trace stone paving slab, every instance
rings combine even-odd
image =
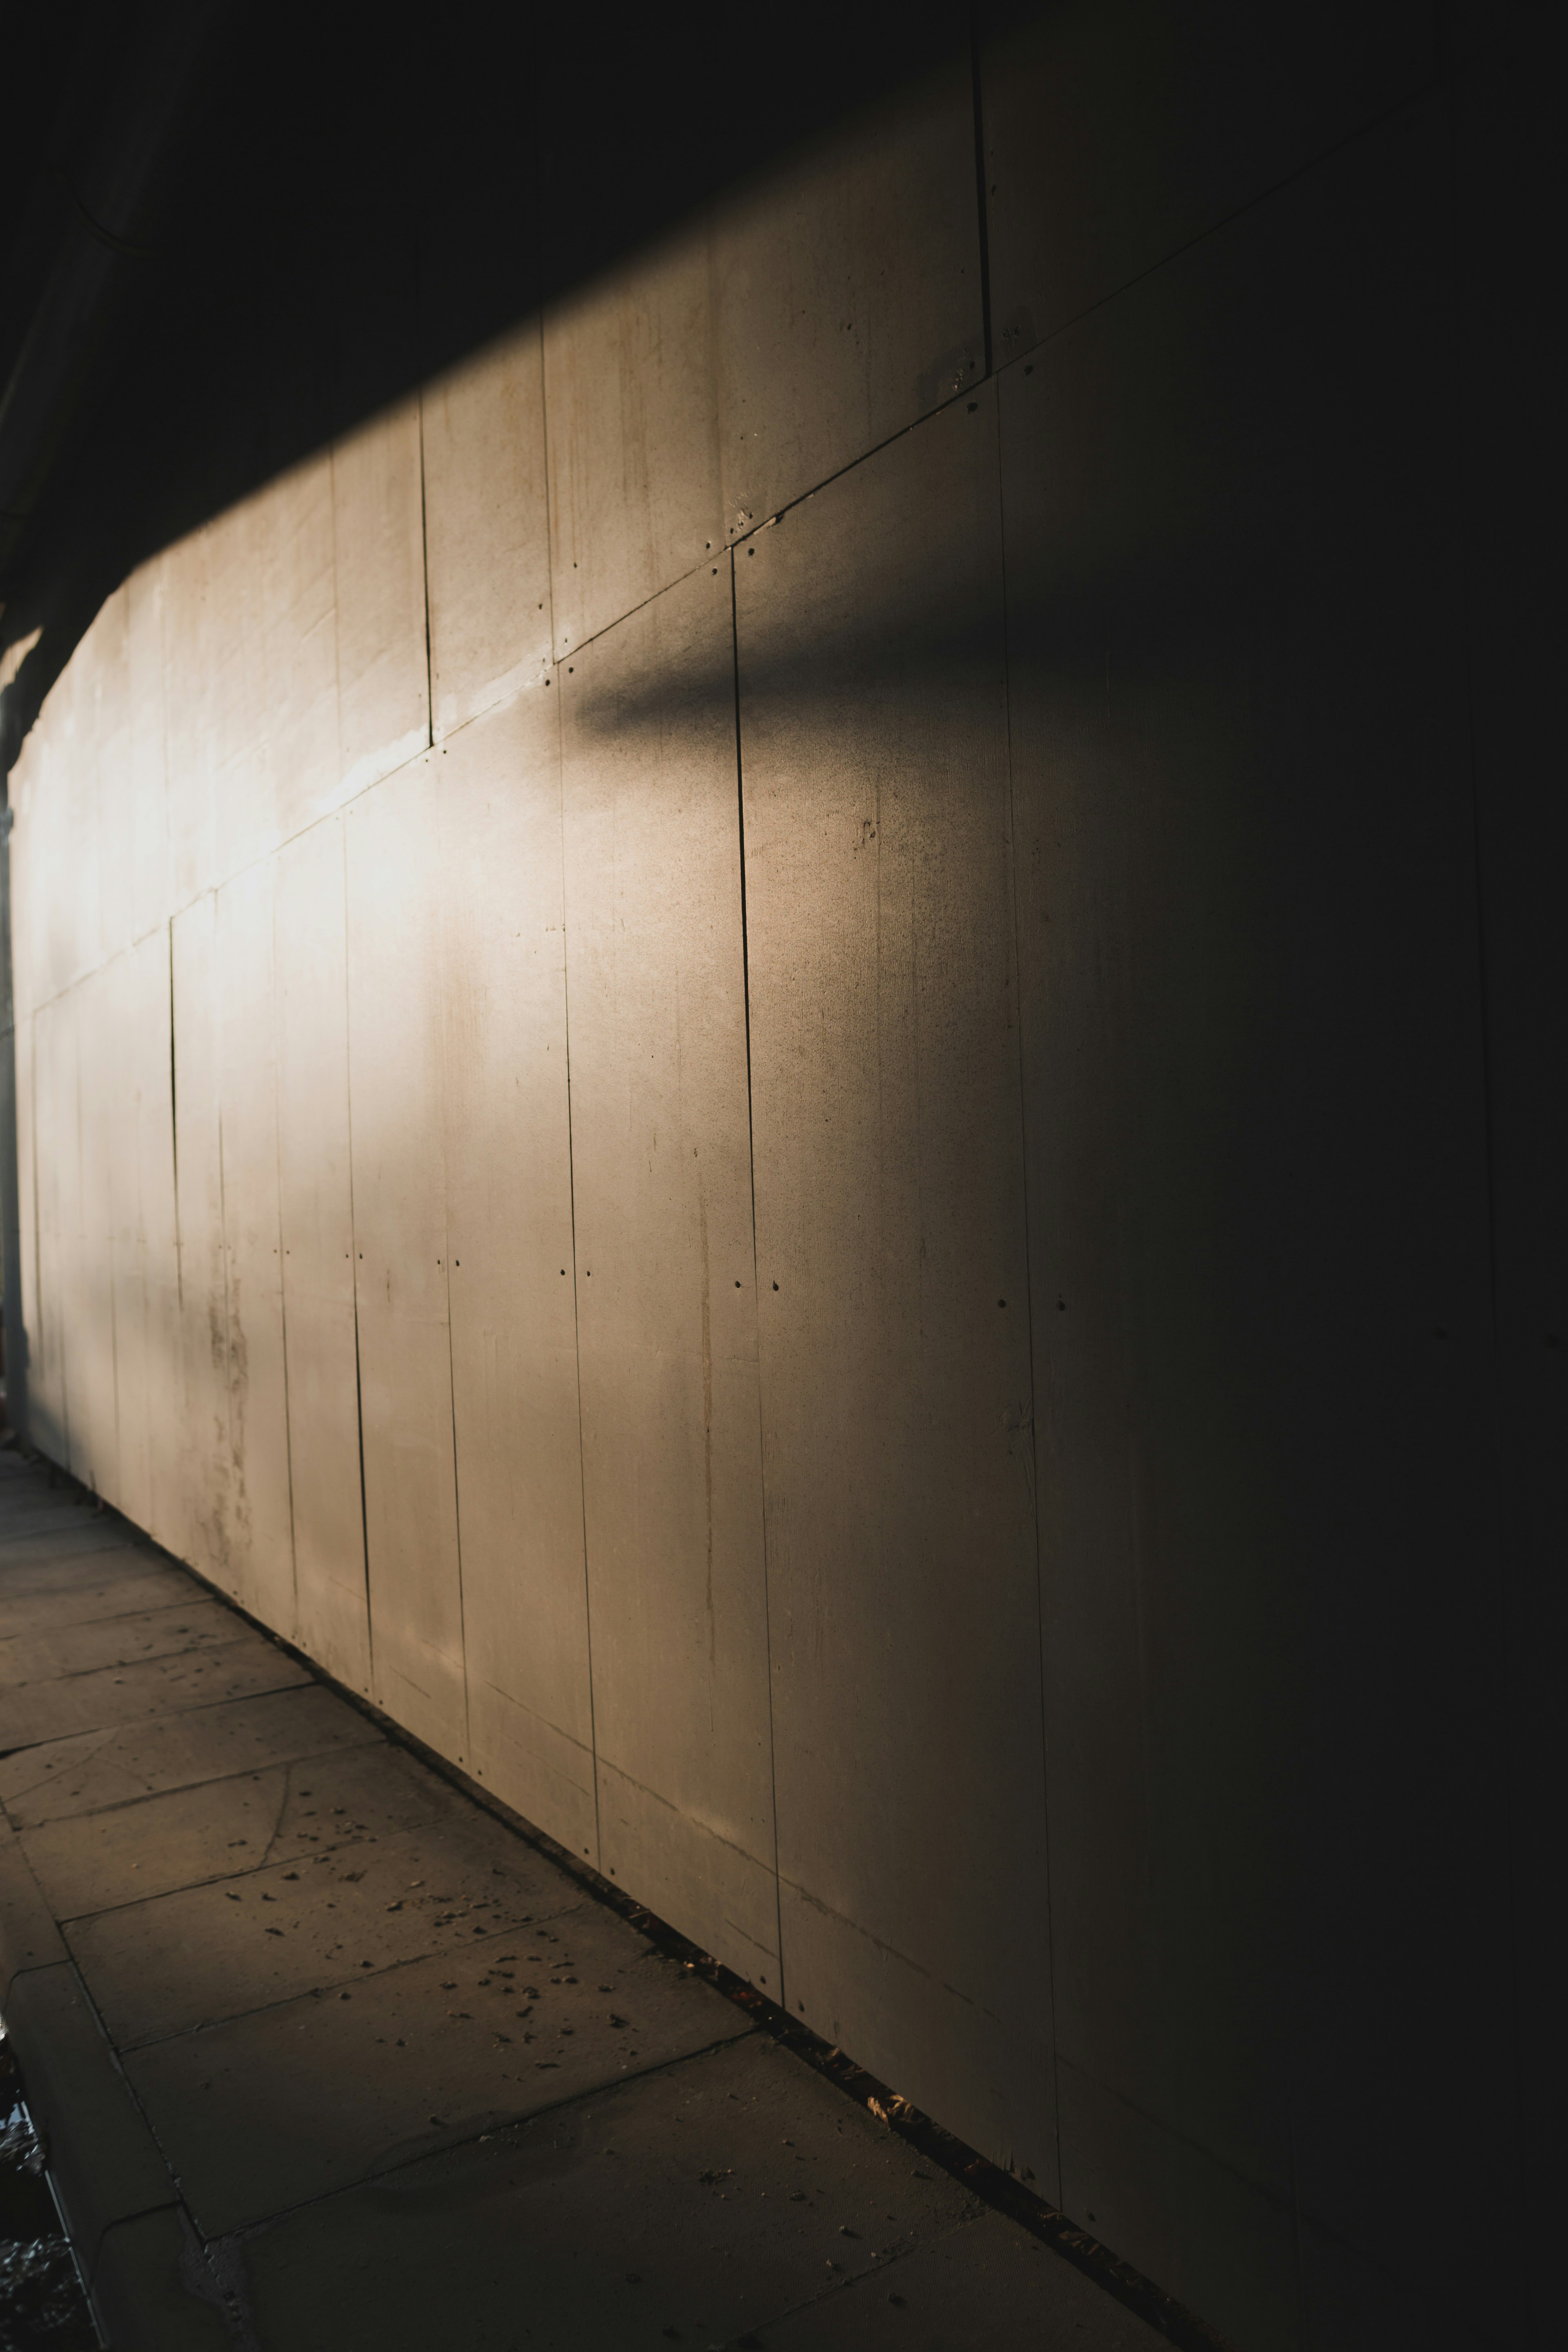
[[[93,1527],[95,1516],[86,1513],[63,1495],[56,1503],[38,1503],[7,1517],[6,1539],[10,1544],[26,1545],[29,1539],[57,1538],[67,1531],[79,1536]],[[123,1524],[105,1515],[98,1523],[107,1532],[112,1528],[123,1541]]]
[[[98,1522],[78,1518],[23,1541],[13,1531],[0,1536],[0,1592],[38,1588],[36,1580],[38,1571],[67,1561],[135,1549],[146,1557],[148,1550],[120,1520]],[[29,1577],[36,1582],[26,1586]]]
[[[310,1671],[260,1634],[249,1632],[210,1650],[101,1669],[18,1690],[0,1690],[0,1749],[8,1750],[64,1736],[310,1682]]]
[[[0,1640],[86,1622],[96,1618],[117,1618],[146,1610],[191,1606],[190,1579],[140,1549],[127,1546],[36,1567],[27,1572],[27,1580],[0,1580]]]
[[[998,2352],[1002,2347],[1027,2347],[1033,2352],[1150,2352],[1165,2340],[1132,2313],[1116,2305],[1082,2273],[999,2215],[989,2211],[967,2225],[914,2249],[884,2275],[870,2273],[847,2284],[847,2288],[768,2326],[760,2339],[770,2352]]]
[[[576,1986],[552,1985],[549,1959],[529,1962],[541,1947],[512,1930],[489,1937],[457,1962],[448,1954],[377,1974],[349,1990],[311,1995],[227,2025],[128,2053],[127,2072],[205,2233],[220,2234],[598,2088],[752,2032],[747,2015],[593,1904],[558,1925],[575,1961]]]
[[[105,1811],[55,1821],[21,1832],[25,1851],[58,1920],[67,1921],[222,1879],[237,1885],[238,1874],[467,1813],[462,1801],[437,1776],[404,1752],[380,1742],[200,1786],[177,1790]]]
[[[1152,2352],[1153,2332],[1111,2305],[1116,2329],[1093,2326],[1105,2300],[1065,2264],[987,2210],[785,2051],[759,2035],[590,2097],[280,2219],[236,2248],[260,2339],[319,2352],[356,2340],[397,2352],[458,2339],[451,2280],[462,2279],[460,2339],[467,2352],[556,2347],[574,2352],[634,2352],[635,2347],[894,2343],[948,2352],[962,2345]],[[419,2254],[437,2231],[447,2259],[435,2270]],[[1008,2240],[1039,2259],[1008,2261]]]
[[[226,1780],[280,1762],[300,1760],[360,1745],[384,1745],[380,1733],[364,1717],[317,1684],[307,1685],[39,1744],[0,1759],[0,1802],[21,1831],[47,1822],[120,1808],[142,1797]]]
[[[197,1886],[73,1921],[68,1940],[118,2045],[128,2048],[241,2015],[314,1989],[358,1982],[363,1974],[430,1954],[465,1951],[474,1937],[575,1907],[585,1898],[568,1878],[475,1808],[464,1807],[436,1824]]]
[[[233,1612],[216,1601],[191,1596],[189,1590],[174,1607],[164,1602],[151,1609],[82,1619],[64,1612],[55,1624],[11,1633],[0,1623],[0,1708],[4,1708],[10,1690],[159,1657],[213,1648],[235,1641],[237,1622]]]

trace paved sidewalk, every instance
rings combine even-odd
[[[1149,2352],[1162,2338],[1026,2231],[986,2207],[554,1862],[423,1763],[120,1520],[11,1454],[0,1461],[0,2000],[77,2248],[113,2352],[402,2352],[745,2346],[944,2352],[1005,2346]]]

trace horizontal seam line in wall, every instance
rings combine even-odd
[[[100,962],[83,970],[50,995],[30,1000],[20,1013],[26,1019],[61,1002],[75,990],[113,968],[118,961],[179,920],[205,898],[215,897],[247,874],[257,871],[321,826],[339,817],[383,784],[438,755],[440,747],[426,744],[387,771],[359,786],[289,834],[281,835],[254,856],[203,886],[146,931],[118,947]],[[477,717],[490,716],[530,689],[521,688]]]
[[[804,504],[952,407],[989,379],[979,374],[968,384],[920,414],[781,505],[773,514],[732,539],[727,539],[713,551],[728,555],[763,534]],[[586,649],[704,569],[700,562],[659,585],[635,604],[627,606],[555,661],[555,668]]]
[[[761,1862],[745,1848],[681,1809],[673,1801],[637,1780],[611,1759],[602,1755],[597,1759],[600,1765],[615,1773],[617,1778],[684,1822],[689,1828],[694,1829],[749,1862],[771,1879],[773,1874],[772,1864]]]
[[[568,1732],[551,1718],[500,1685],[481,1675],[475,1677],[480,1687],[492,1693],[534,1722],[540,1724],[584,1757],[592,1759],[594,1752],[591,1744]]]
[[[921,1966],[899,1948],[816,1896],[802,1883],[792,1878],[781,1871],[779,1880],[781,1887],[788,1889],[810,1907],[838,1925],[847,1928],[856,1936],[887,1956],[898,1960],[928,1983],[952,1993],[967,2006],[984,2015],[993,2015],[973,1999]]]
[[[205,898],[270,862],[293,844],[345,812],[389,780],[438,756],[442,746],[457,740],[468,728],[507,709],[532,688],[525,684],[465,720],[434,745],[425,745],[382,775],[368,782],[239,866],[204,886],[142,935],[119,946],[100,961],[83,970],[51,993],[29,999],[18,1016],[26,1020],[56,1004],[100,974]],[[780,506],[773,515],[732,540],[725,540],[720,551],[730,553],[769,529],[803,504],[952,407],[988,378],[980,377],[921,414]],[[700,562],[660,585],[635,604],[628,606],[549,667],[555,669],[702,571]]]
[[[1434,73],[1404,97],[1202,229],[1178,244],[1012,355],[995,371],[998,376],[1009,373],[1021,362],[1042,351],[1141,285],[1367,139],[1372,138],[1402,117],[1414,114],[1443,89],[1443,78]]]
[[[1260,2196],[1284,2214],[1291,2211],[1294,2202],[1292,2192],[1286,2189],[1271,2187],[1267,2181],[1218,2153],[1215,2148],[1131,2099],[1098,2074],[1058,2053],[1058,2064],[1092,2084],[1149,2126],[1194,2152],[1245,2188]]]

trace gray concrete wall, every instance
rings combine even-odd
[[[1510,1668],[1503,1583],[1562,1527],[1535,1449],[1499,1470],[1481,914],[1511,924],[1486,827],[1519,772],[1494,612],[1508,551],[1467,543],[1454,457],[1486,429],[1453,320],[1489,269],[1486,215],[1527,76],[1462,26],[1456,102],[1424,7],[1333,8],[1258,34],[1255,11],[1060,7],[710,211],[142,567],[107,604],[47,704],[11,782],[21,1262],[31,1435],[185,1561],[1202,2313],[1242,2348],[1532,2343],[1515,2026],[1548,2010],[1526,1903],[1522,2013],[1510,1936]],[[1544,1431],[1526,1182],[1513,1202],[1517,1419]],[[1523,1080],[1502,1108],[1530,1160]]]

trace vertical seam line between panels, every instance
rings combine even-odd
[[[43,1359],[43,1322],[41,1306],[42,1294],[37,1143],[37,1037],[35,1013],[28,1012],[29,1033],[28,1082],[30,1103],[30,1147],[33,1167],[33,1194],[35,1328],[40,1366]],[[31,1402],[29,1395],[29,1421]]]
[[[180,1220],[178,1165],[177,1087],[174,940],[174,919],[171,915],[166,925],[169,995],[169,1050],[172,1172],[177,1308],[183,1319],[183,1241]]]
[[[83,1222],[80,1081],[81,1038],[79,982],[74,982],[68,993],[72,1024],[73,1108],[75,1177],[75,1229],[71,1236],[71,1246],[79,1268]],[[79,1475],[73,1467],[69,1444],[68,1394],[68,1446],[65,1467],[71,1475]]]
[[[420,500],[422,580],[425,646],[426,663],[426,727],[427,747],[434,748],[434,707],[428,561],[428,545],[424,427],[423,391],[418,395],[417,416]]]
[[[281,1125],[278,1076],[278,1040],[281,990],[278,954],[276,879],[278,867],[274,862],[271,889],[271,996],[273,1021],[273,1114],[279,1269],[279,1332],[282,1360],[286,1478],[288,1490],[292,1605],[291,1639],[298,1640],[300,1627],[298,1562],[292,1468],[292,1443],[285,1271],[286,1254],[282,1237],[282,1210]]]
[[[222,1105],[223,1076],[223,1042],[220,1029],[216,1059],[219,1100],[217,1127],[219,1195],[219,1236],[224,1308],[224,1387],[229,1464],[234,1459],[233,1370],[234,1353],[230,1315],[229,1249],[226,1227],[226,1199]],[[216,896],[214,892],[214,934],[216,950],[217,934],[216,915]]]
[[[113,1180],[110,1172],[108,1194],[108,1235],[109,1311],[110,1354],[110,1390],[113,1402],[113,1457],[110,1467],[114,1492],[107,1497],[113,1502],[123,1491],[121,1477],[121,1426],[118,1351],[117,1268]],[[105,1497],[96,1479],[92,1483],[92,1491],[100,1500]]]
[[[595,1831],[595,1866],[603,1870],[603,1855],[593,1649],[591,1583],[589,1575],[581,1358],[579,1262],[575,1222],[574,1134],[572,1096],[569,929],[565,844],[565,739],[563,711],[559,698],[555,707],[558,750],[556,771],[560,795],[563,967],[563,1001],[567,1107],[568,1170],[573,1276],[574,1338],[579,1440],[579,1486],[583,1553],[584,1625],[586,1637]]]
[[[763,1557],[763,1587],[775,1907],[776,1963],[779,1976],[778,2000],[781,2008],[787,2006],[782,1918],[782,1893],[779,1869],[776,1765],[773,1691],[773,1662],[764,1446],[765,1435],[762,1397],[761,1292],[756,1217],[754,1126],[750,1006],[750,973],[738,623],[738,599],[734,550],[729,551],[734,738],[735,741],[737,833],[747,1085],[748,1136],[748,1170],[753,1253],[753,1310],[756,1337],[756,1385],[758,1407],[760,1508]]]
[[[988,210],[980,37],[975,9],[972,5],[970,54],[977,208],[977,229],[982,315],[984,374],[988,379],[994,372],[994,362]]]
[[[60,1421],[63,1447],[63,1466],[69,1475],[71,1461],[71,1423],[69,1370],[72,1352],[68,1333],[67,1299],[62,1291],[58,1302]],[[68,1247],[74,1247],[74,1235],[68,1238],[65,1230],[65,1218],[57,1180],[56,1206],[57,1252],[62,1262]],[[79,1042],[73,1026],[70,1033],[73,1070],[73,1105],[78,1079]],[[67,990],[59,1000],[66,1017],[75,1024],[75,1003]],[[78,1135],[73,1140],[79,1181],[79,1122],[78,1118]],[[61,1288],[61,1268],[57,1266],[57,1287]]]
[[[1010,354],[1007,365],[1043,351],[1149,279],[1311,175],[1363,142],[1373,138],[1404,114],[1412,113],[1429,100],[1436,85],[1428,79],[1248,198],[1136,270],[1128,278],[1086,303],[1081,309],[1058,320],[1029,344]]]
[[[443,1259],[448,1344],[448,1400],[453,1451],[452,1475],[464,1720],[463,1754],[459,1760],[471,1771],[473,1761],[467,1647],[458,1431],[456,1410],[455,1355],[452,1323],[452,1240],[449,1214],[447,1138],[447,1086],[446,996],[446,927],[447,901],[441,852],[441,814],[437,793],[434,817],[437,884],[438,999],[441,1013],[442,1102],[441,1107]],[[437,793],[432,761],[431,791]]]
[[[450,1234],[448,1230],[446,1242],[447,1261],[445,1270],[447,1281],[448,1348],[448,1387],[453,1450],[453,1484],[454,1524],[457,1555],[459,1636],[464,1706],[464,1758],[460,1759],[470,1769],[473,1762],[468,1691],[461,1523],[460,1486],[458,1477],[450,1270]]]
[[[339,818],[342,865],[344,932],[345,1096],[347,1110],[351,1287],[354,1338],[357,1444],[362,1510],[362,1573],[364,1596],[366,1644],[365,1667],[368,1691],[373,1696],[375,1691],[374,1617],[370,1572],[360,1327],[358,1316],[357,1231],[354,1204],[352,1097],[352,994],[350,983],[351,935],[347,841],[350,814],[346,809]],[[342,739],[335,447],[329,454],[332,542],[334,694],[336,702],[339,769],[342,774]]]
[[[1029,1448],[1033,1460],[1033,1493],[1043,1802],[1053,2131],[1057,2159],[1056,2202],[1059,2207],[1064,2196],[1056,2002],[1056,1916],[1052,1888],[1049,1743],[1045,1656],[1046,1633],[1039,1499],[1041,1465],[1038,1440],[1040,1392],[1036,1350],[1024,1030],[1022,941],[1018,898],[1019,847],[1015,793],[1011,701],[1006,514],[1004,483],[1001,388],[998,383],[993,392],[996,415],[996,508],[1001,565],[1003,637],[1002,681],[1005,732],[1009,887],[1012,902],[1012,959],[1018,1084],[1020,1163],[1030,1395]]]
[[[349,818],[346,814],[339,820],[342,866],[344,935],[345,1087],[348,1133],[347,1161],[350,1225],[351,1294],[353,1321],[358,1457],[362,1510],[362,1567],[365,1608],[367,1685],[373,1696],[376,1686],[374,1659],[374,1617],[369,1564],[368,1513],[363,1405],[363,1383],[357,1283],[357,1233],[354,1204],[352,1097],[352,1024],[349,970],[351,944],[347,838]]]
[[[593,1654],[591,1584],[589,1577],[584,1446],[583,1425],[579,1278],[575,1216],[574,1139],[571,1073],[569,919],[565,842],[565,733],[563,697],[554,703],[557,747],[556,772],[561,828],[561,881],[563,1010],[565,1066],[574,1363],[577,1392],[580,1506],[595,1829],[594,1865],[603,1871],[603,1855]],[[548,401],[541,313],[539,347],[541,408],[544,457],[545,533],[550,655],[549,665],[560,684],[560,665],[555,656],[553,625],[553,526]]]

